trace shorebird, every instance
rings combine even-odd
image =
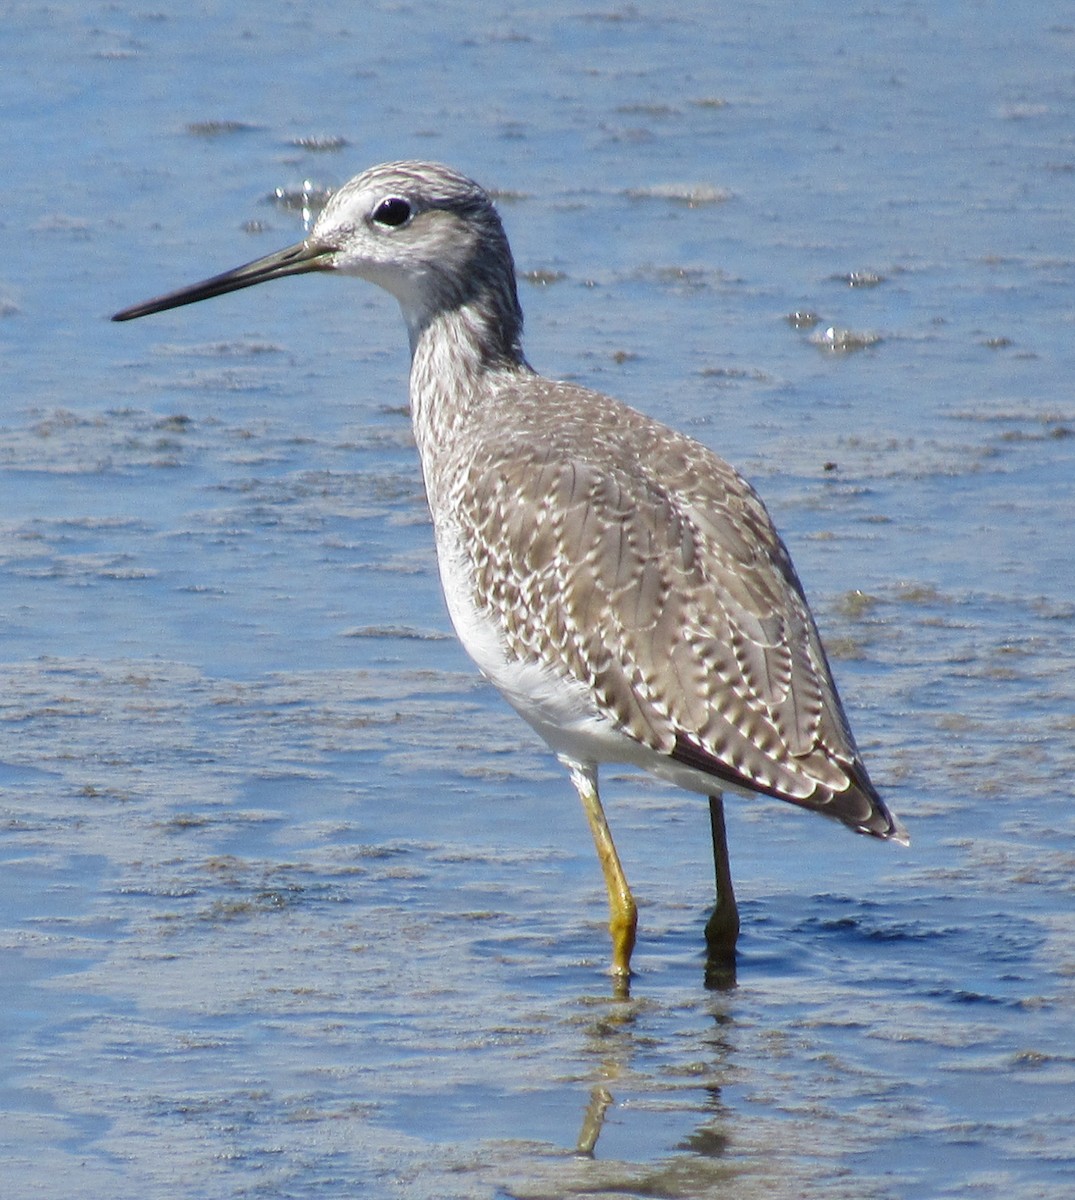
[[[408,160],[372,167],[335,191],[302,243],[115,314],[121,322],[290,275],[323,271],[359,276],[388,290],[400,304],[411,342],[410,404],[447,607],[458,636],[481,671],[546,742],[568,770],[589,821],[609,896],[613,975],[628,977],[638,913],[598,795],[600,764],[627,763],[709,798],[718,900],[705,929],[711,966],[734,967],[739,920],[729,865],[722,796],[726,789],[775,797],[839,820],[858,833],[906,843],[906,836],[871,782],[850,731],[818,633],[790,556],[757,493],[732,467],[703,445],[604,394],[537,375],[524,356],[514,262],[501,220],[488,194],[474,181],[443,165]]]

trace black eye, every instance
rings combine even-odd
[[[390,197],[379,203],[373,213],[373,220],[382,225],[392,227],[403,226],[412,216],[412,208],[408,201],[399,197]]]

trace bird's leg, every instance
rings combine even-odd
[[[637,908],[616,850],[598,793],[596,768],[568,761],[567,765],[586,814],[604,876],[609,899],[610,915],[609,927],[612,940],[612,974],[625,979],[630,975],[630,959],[635,944],[637,925]]]
[[[731,875],[722,796],[717,794],[709,797],[710,815],[715,870],[716,904],[705,928],[708,973],[735,971],[736,947],[740,925]]]

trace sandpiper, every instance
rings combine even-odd
[[[754,488],[710,449],[604,394],[539,376],[525,360],[513,258],[499,216],[488,194],[473,181],[443,165],[409,160],[376,166],[353,178],[332,196],[304,242],[191,286],[123,310],[112,319],[125,321],[288,275],[324,270],[359,276],[392,292],[402,308],[411,347],[410,402],[447,606],[459,638],[480,669],[566,766],[587,814],[609,892],[613,974],[628,977],[638,914],[598,796],[598,767],[609,762],[630,764],[709,798],[718,901],[706,928],[710,964],[733,965],[740,922],[731,882],[721,794],[725,790],[769,795],[837,819],[857,832],[906,843],[906,836],[869,779],[841,705],[811,612],[785,546]]]

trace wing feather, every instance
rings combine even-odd
[[[706,448],[605,397],[534,378],[530,407],[513,394],[510,412],[494,414],[469,457],[452,500],[463,543],[476,549],[474,603],[487,609],[502,629],[506,654],[582,684],[615,727],[645,746],[735,784],[825,811],[839,794],[852,796],[846,811],[832,811],[860,829],[864,810],[884,810],[855,748],[808,605],[784,544],[756,492],[726,463]]]

